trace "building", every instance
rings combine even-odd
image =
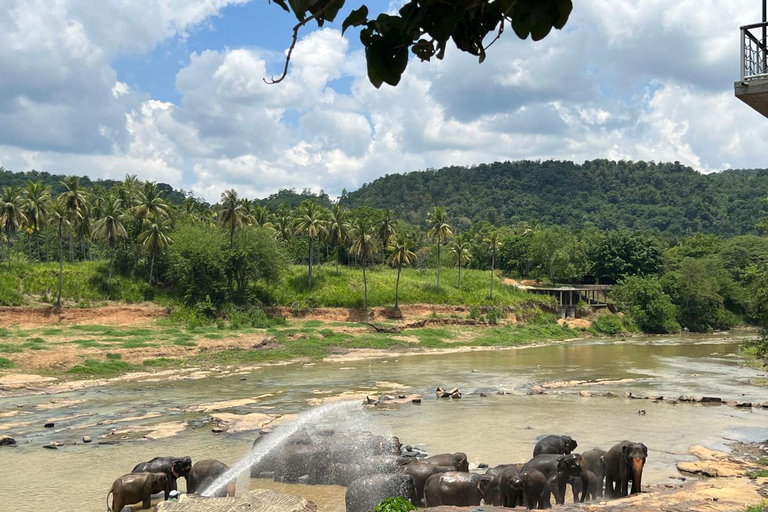
[[[736,97],[763,115],[768,117],[768,51],[767,47],[768,17],[767,8],[768,0],[762,0],[762,22],[740,27],[741,35],[741,46],[740,50],[741,68],[741,79],[734,84]]]

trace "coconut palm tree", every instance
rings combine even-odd
[[[375,238],[370,228],[367,220],[363,217],[359,217],[354,223],[352,228],[350,238],[351,242],[351,250],[357,257],[361,263],[362,267],[364,286],[364,308],[368,309],[367,284],[366,268],[369,260],[372,260],[377,251]]]
[[[328,231],[327,242],[336,248],[336,256],[335,260],[336,268],[336,274],[339,275],[339,253],[342,246],[346,243],[349,236],[350,227],[349,220],[349,211],[341,207],[337,204],[334,204],[329,216],[327,230]]]
[[[382,247],[388,247],[391,239],[396,233],[398,222],[392,209],[388,209],[384,211],[384,215],[378,226],[377,232],[378,240]]]
[[[497,231],[493,230],[484,240],[484,241],[491,252],[492,260],[490,282],[490,289],[489,298],[493,300],[493,287],[494,281],[495,261],[497,250],[503,245],[501,240]]]
[[[322,209],[313,201],[307,199],[302,202],[298,210],[296,219],[294,221],[295,234],[307,234],[309,241],[309,247],[308,280],[310,289],[312,285],[313,269],[313,249],[314,241],[327,232],[326,221],[324,217]]]
[[[402,267],[411,265],[416,258],[416,254],[410,250],[410,243],[408,239],[403,237],[395,241],[392,248],[393,252],[388,256],[387,263],[391,266],[397,268],[396,293],[394,306],[396,310],[399,306],[399,284]]]
[[[457,236],[450,245],[451,261],[451,266],[458,266],[458,288],[461,289],[461,271],[462,267],[468,265],[473,257],[470,250],[471,248],[470,242],[462,236]]]
[[[273,225],[270,220],[271,214],[270,210],[268,206],[263,206],[255,205],[252,210],[252,216],[253,224],[257,227],[272,227]]]
[[[63,283],[63,268],[64,254],[63,243],[64,231],[68,226],[69,222],[69,211],[64,201],[58,200],[51,203],[49,213],[51,222],[56,225],[59,260],[59,274],[57,296],[55,306],[56,310],[61,308],[61,298]]]
[[[149,284],[151,285],[153,281],[153,275],[154,263],[156,256],[166,250],[174,242],[168,234],[169,229],[166,217],[156,214],[152,214],[145,220],[145,229],[139,235],[138,240],[141,246],[145,248],[149,254],[151,259],[149,277]]]
[[[109,248],[109,262],[108,285],[108,290],[110,289],[113,266],[114,247],[119,239],[123,239],[127,237],[127,233],[123,223],[125,219],[125,213],[122,208],[122,201],[118,198],[114,197],[105,201],[102,207],[102,217],[94,223],[93,236],[106,241]]]
[[[428,237],[436,241],[437,247],[437,287],[440,288],[440,251],[441,245],[445,242],[448,237],[452,236],[451,228],[447,221],[447,214],[439,207],[434,207],[433,211],[429,213],[428,218],[430,229],[428,233]]]
[[[8,258],[8,268],[11,269],[11,258],[12,236],[16,234],[23,223],[27,223],[27,218],[23,210],[24,206],[24,202],[20,188],[16,186],[6,186],[2,188],[2,194],[0,194],[0,227],[5,235],[7,244]]]
[[[38,261],[41,261],[41,255],[39,235],[40,230],[44,228],[48,219],[48,210],[51,200],[49,188],[40,181],[36,181],[28,180],[27,184],[24,191],[25,199],[24,209],[27,220],[27,224],[34,234],[36,245]]]
[[[242,203],[238,199],[238,194],[233,188],[222,193],[221,198],[221,209],[219,212],[219,223],[224,227],[229,229],[230,250],[233,246],[235,230],[242,228],[246,222],[247,214],[246,210]]]
[[[83,209],[86,202],[85,192],[80,187],[80,179],[76,176],[70,176],[61,182],[65,189],[63,193],[59,195],[59,200],[63,202],[68,213],[70,261],[74,261],[74,231],[82,219],[83,215]]]

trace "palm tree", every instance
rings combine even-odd
[[[23,223],[28,222],[23,210],[24,202],[20,188],[15,186],[4,186],[0,195],[0,227],[6,237],[8,256],[8,268],[11,269],[11,256],[12,236],[16,234]]]
[[[298,210],[298,215],[294,222],[295,230],[296,234],[307,234],[309,241],[309,249],[308,278],[310,289],[312,285],[313,269],[313,250],[314,240],[318,238],[323,234],[327,232],[326,222],[321,209],[315,202],[307,199],[302,202]]]
[[[253,224],[257,227],[271,227],[273,226],[270,220],[271,214],[268,206],[263,206],[255,205],[252,210],[252,214]]]
[[[108,289],[110,290],[113,264],[114,249],[118,239],[127,237],[127,233],[123,223],[126,215],[122,209],[122,201],[118,198],[112,198],[105,201],[102,207],[103,216],[95,223],[93,231],[93,237],[102,239],[106,241],[110,250],[109,260]]]
[[[169,230],[165,217],[157,214],[153,214],[147,218],[145,225],[145,230],[140,233],[138,239],[141,246],[145,248],[149,254],[151,258],[149,278],[149,284],[151,285],[153,281],[153,272],[155,257],[166,249],[175,242],[167,234]]]
[[[329,216],[327,229],[328,233],[327,239],[328,243],[336,248],[336,274],[339,275],[339,253],[342,246],[346,243],[349,236],[350,227],[349,220],[349,211],[339,206],[339,204],[334,204],[331,212]]]
[[[61,306],[61,298],[63,283],[63,262],[64,258],[63,241],[64,228],[69,224],[69,211],[63,200],[57,200],[52,203],[50,210],[50,219],[56,224],[57,230],[57,236],[59,260],[59,275],[57,297],[55,308],[60,310]]]
[[[364,217],[359,217],[354,224],[351,233],[351,250],[358,258],[361,262],[362,266],[364,286],[364,309],[368,308],[366,268],[368,260],[373,258],[376,253],[376,247],[375,240],[367,221]]]
[[[497,250],[502,246],[502,241],[500,240],[498,232],[494,230],[483,240],[491,251],[492,260],[490,282],[490,289],[489,298],[493,300],[493,286],[494,282],[495,260]]]
[[[242,203],[238,200],[238,194],[233,188],[222,193],[221,198],[221,209],[219,212],[219,223],[223,226],[229,229],[230,250],[233,246],[235,230],[243,227],[246,221],[247,213],[245,208]]]
[[[416,254],[410,250],[410,244],[408,239],[403,238],[394,242],[393,251],[388,258],[387,262],[390,266],[397,267],[396,293],[395,298],[395,309],[399,308],[399,284],[401,271],[403,266],[409,266],[416,259]]]
[[[471,246],[468,240],[467,240],[462,236],[457,236],[450,246],[451,260],[451,266],[458,266],[458,288],[461,289],[461,271],[462,267],[468,265],[473,257],[470,251]]]
[[[69,241],[70,261],[74,261],[74,230],[79,224],[83,216],[83,208],[86,201],[85,193],[80,187],[80,179],[76,176],[70,176],[60,182],[66,190],[58,197],[64,204],[68,213],[69,235]]]
[[[388,247],[391,238],[395,235],[398,223],[397,219],[395,217],[393,210],[389,209],[384,211],[384,216],[378,226],[377,234],[381,247]]]
[[[36,181],[28,180],[27,184],[24,191],[25,195],[25,212],[27,219],[27,223],[34,234],[36,243],[38,261],[41,261],[41,255],[39,235],[40,230],[45,226],[48,218],[48,210],[51,199],[50,196],[49,188],[40,181]]]
[[[434,207],[433,211],[429,213],[428,220],[430,227],[428,234],[428,237],[436,241],[437,245],[437,287],[440,288],[440,248],[447,238],[452,236],[451,228],[447,221],[447,214],[439,207]]]

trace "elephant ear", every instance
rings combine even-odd
[[[645,456],[647,457],[648,453],[648,449],[645,445],[641,443],[642,449]]]
[[[484,476],[484,477],[479,480],[477,484],[477,488],[483,496],[486,492],[491,483],[492,479]]]

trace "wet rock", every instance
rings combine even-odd
[[[44,428],[53,428],[55,425],[55,423],[53,422],[47,422],[44,424]]]
[[[119,441],[115,440],[111,440],[107,441],[100,441],[96,444],[101,445],[114,445],[119,444]]]
[[[47,445],[43,445],[44,450],[45,449],[49,449],[54,450],[58,449],[58,447],[54,445],[50,445],[51,444]]]
[[[411,403],[419,405],[422,403],[422,399],[420,398],[415,398],[411,400]]]
[[[617,395],[615,393],[608,391],[610,392],[605,393],[605,395],[603,396],[610,398],[615,398]]]
[[[92,438],[89,436],[86,435],[82,437],[83,444],[84,443],[90,443],[92,442]]]
[[[490,466],[486,463],[479,463],[478,466],[479,469],[486,469]]]
[[[692,446],[689,451],[700,460],[691,462],[677,462],[677,468],[682,472],[702,475],[708,477],[738,477],[743,476],[745,469],[744,462],[727,453],[709,449],[701,446]]]
[[[531,388],[528,393],[530,395],[540,395],[545,394],[545,389],[541,386],[537,385],[532,387]]]
[[[579,396],[586,397],[593,397],[594,395],[594,393],[588,390],[583,390],[579,392]]]
[[[157,512],[239,512],[250,510],[257,510],[261,512],[317,512],[317,506],[312,502],[300,497],[279,493],[264,489],[256,489],[248,492],[244,495],[239,497],[215,498],[207,498],[192,494],[183,494],[178,502],[165,501],[158,504]]]
[[[693,400],[693,398],[689,396],[683,395],[684,396],[680,396],[678,399],[679,402],[692,402]]]
[[[214,433],[220,433],[224,432],[224,429],[220,427],[214,427],[210,430]]]
[[[17,444],[16,440],[12,437],[3,435],[4,436],[0,436],[0,446],[16,446]]]
[[[486,394],[481,392],[480,394],[479,392],[479,396],[482,397],[487,397],[487,395]]]
[[[653,401],[661,401],[665,398],[661,395],[652,395],[654,396],[649,396],[648,398]]]
[[[703,397],[697,397],[696,401],[701,403],[710,404],[721,404],[723,400],[719,397],[709,397],[705,396]]]

